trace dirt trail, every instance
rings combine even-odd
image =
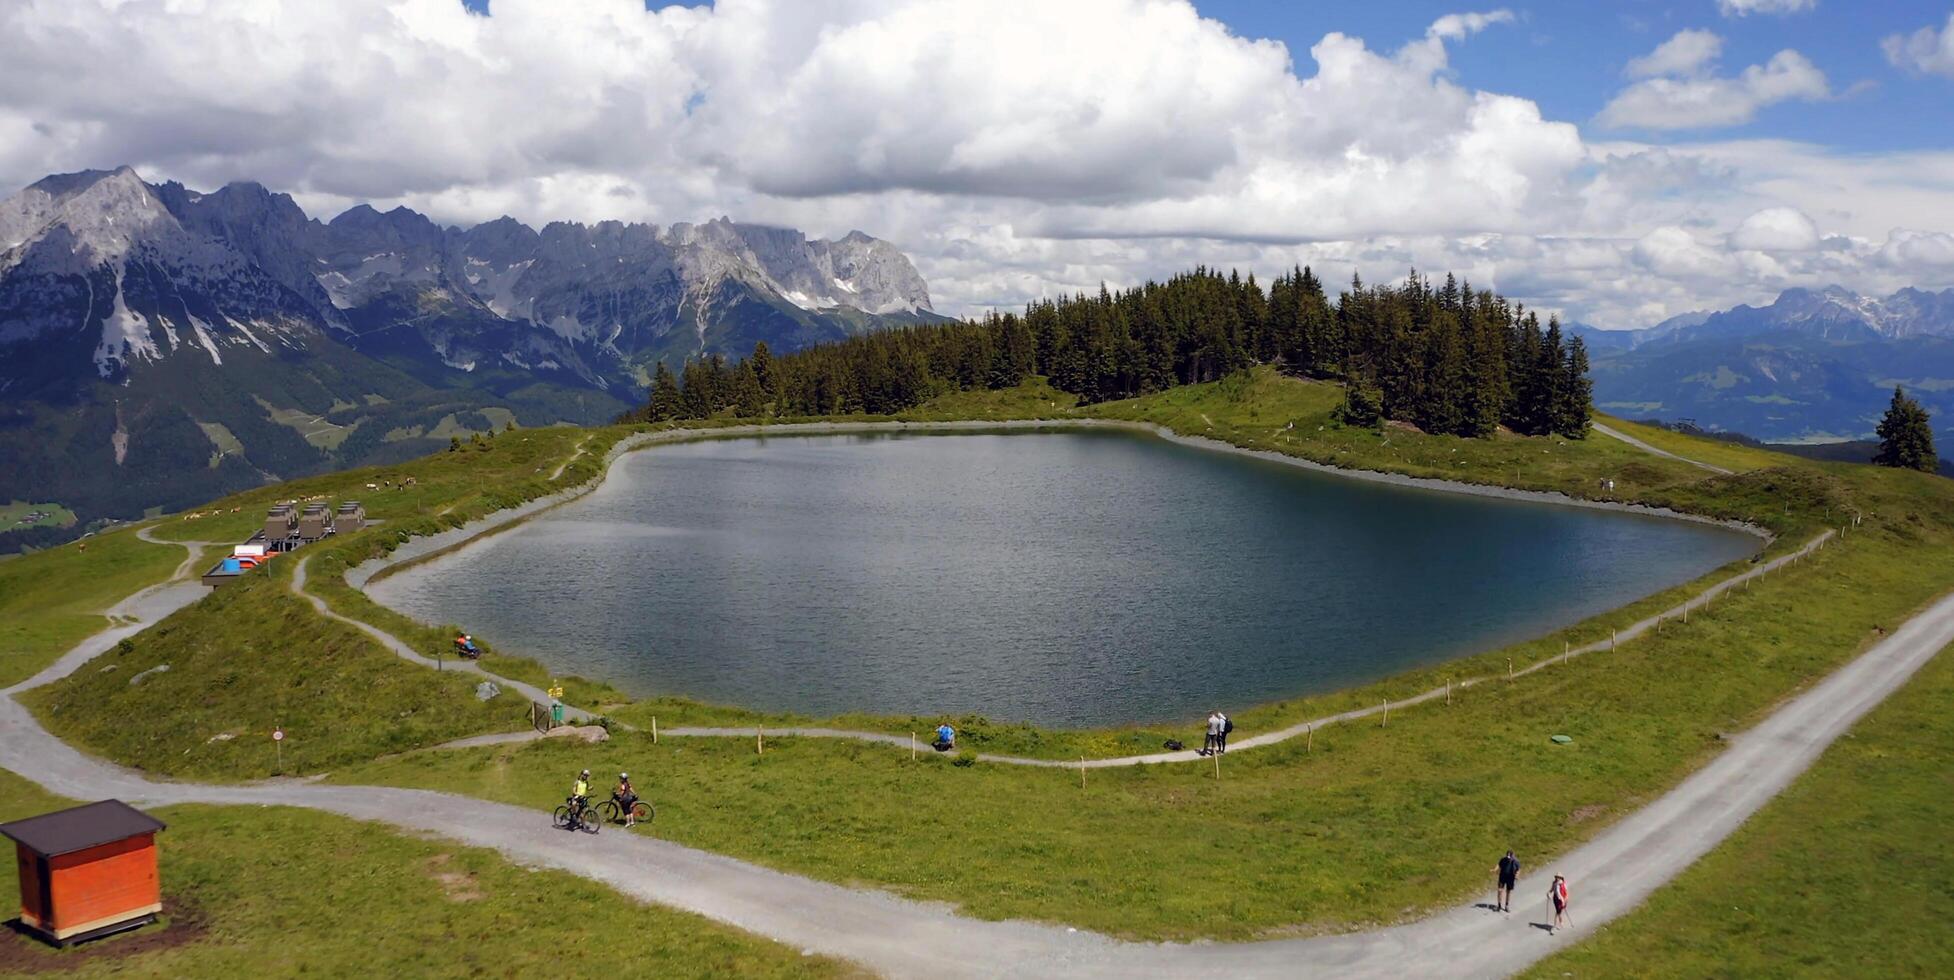
[[[1679,461],[1721,475],[1732,475],[1734,471],[1718,466],[1679,455],[1675,453],[1660,449],[1644,441],[1599,422],[1592,422],[1591,427],[1596,431],[1654,455]]]

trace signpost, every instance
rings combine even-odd
[[[283,771],[282,760],[282,742],[286,736],[281,727],[276,727],[272,733],[272,737],[277,755],[277,760],[278,770],[281,775]]]

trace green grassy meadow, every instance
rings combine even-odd
[[[1309,751],[1297,741],[1227,756],[1219,780],[1206,764],[1089,771],[1034,770],[989,763],[960,768],[926,752],[919,763],[885,746],[812,739],[769,738],[764,756],[747,740],[662,738],[628,732],[599,747],[548,744],[420,754],[340,770],[335,781],[442,788],[545,809],[556,801],[570,772],[629,770],[658,807],[657,835],[811,876],[879,885],[915,897],[952,902],[982,918],[1043,918],[1131,937],[1244,939],[1390,923],[1466,899],[1482,885],[1485,865],[1509,845],[1540,856],[1564,851],[1675,782],[1717,751],[1718,733],[1746,728],[1783,696],[1825,674],[1866,644],[1874,622],[1894,623],[1936,594],[1919,565],[1881,570],[1872,546],[1846,545],[1772,578],[1685,626],[1513,682],[1476,686],[1443,703],[1393,713],[1387,727],[1371,721],[1324,728]],[[1942,553],[1934,577],[1954,577],[1954,556]],[[1554,732],[1574,735],[1569,747],[1547,741]]]
[[[1259,370],[1138,400],[1069,409],[1045,387],[953,395],[915,410],[914,418],[1076,417],[1136,421],[1325,463],[1642,503],[1755,523],[1779,536],[1764,554],[1780,554],[1862,513],[1866,522],[1823,551],[1646,638],[1511,682],[1489,681],[1442,702],[1319,731],[1314,738],[1229,756],[1220,767],[1170,766],[1080,773],[910,758],[883,745],[774,738],[760,757],[749,740],[662,739],[625,731],[601,747],[553,743],[438,753],[413,750],[461,735],[521,726],[520,698],[474,703],[471,688],[394,658],[358,632],[333,628],[284,588],[289,565],[230,587],[31,698],[49,727],[93,751],[161,773],[219,779],[256,778],[273,768],[269,740],[213,737],[283,724],[314,753],[286,766],[344,781],[440,788],[547,809],[575,769],[630,770],[660,810],[653,834],[795,872],[954,903],[975,916],[1050,919],[1129,937],[1246,939],[1349,929],[1402,920],[1474,895],[1493,856],[1510,846],[1544,857],[1568,849],[1679,780],[1718,751],[1719,733],[1741,730],[1954,585],[1954,485],[1923,474],[1819,463],[1638,428],[1651,443],[1743,470],[1724,477],[1608,439],[1429,436],[1407,428],[1355,429],[1331,421],[1340,390]],[[597,476],[604,450],[634,428],[502,432],[486,447],[253,491],[161,525],[160,535],[183,540],[243,538],[272,499],[358,496],[381,525],[305,549],[313,595],[430,653],[448,649],[448,624],[416,624],[344,584],[343,571],[398,544]],[[1564,644],[1592,641],[1746,566],[1742,561],[1703,579],[1538,639],[1337,693],[1232,711],[1243,736],[1559,655]],[[935,718],[797,719],[664,697],[630,702],[608,684],[567,678],[568,699],[640,728],[814,721],[899,734],[934,727]],[[968,717],[959,724],[966,748],[1060,759],[1157,751],[1164,737],[1190,738],[1193,726],[1058,731]],[[551,673],[485,637],[490,670],[543,684]],[[131,673],[167,661],[173,670],[131,689]],[[0,575],[37,567],[32,556],[0,566]]]
[[[36,503],[20,501],[0,503],[0,534],[27,527],[72,527],[77,519],[76,515],[69,509],[57,503]],[[30,515],[36,512],[46,514],[45,518],[28,525],[19,524]]]
[[[1703,976],[1954,976],[1954,836],[1947,831],[1954,815],[1954,722],[1954,653],[1944,651],[1912,681],[1831,746],[1817,764],[1712,853],[1653,896],[1644,906],[1530,971],[1530,977]]]
[[[110,625],[104,614],[120,600],[150,584],[165,580],[186,555],[181,547],[145,543],[129,530],[121,530],[0,562],[0,687],[8,686],[35,673],[82,640]]]
[[[835,977],[861,974],[846,963],[811,956],[687,914],[641,904],[596,883],[562,872],[523,869],[486,850],[411,838],[345,818],[298,809],[176,806],[154,811],[169,826],[158,838],[165,907],[161,923],[63,951],[14,932],[0,933],[0,976],[142,977],[295,976],[538,976]],[[16,819],[73,804],[0,770],[0,819]],[[11,901],[17,887],[12,860],[0,872],[0,895]]]

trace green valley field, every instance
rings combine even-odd
[[[361,498],[378,525],[280,558],[23,699],[50,730],[88,751],[160,776],[242,782],[275,774],[281,764],[263,731],[286,728],[285,770],[333,783],[436,789],[535,808],[542,821],[576,769],[632,772],[659,812],[646,834],[806,876],[951,904],[979,919],[1041,919],[1126,938],[1248,940],[1349,931],[1412,919],[1484,896],[1490,862],[1510,845],[1540,864],[1585,842],[1712,760],[1724,744],[1954,588],[1954,484],[1926,474],[1811,461],[1608,421],[1659,449],[1735,471],[1722,475],[1606,437],[1430,436],[1407,427],[1355,428],[1333,421],[1342,389],[1257,370],[1138,399],[1080,407],[1039,381],[1000,392],[959,392],[904,413],[911,420],[1070,418],[1137,423],[1338,466],[1651,505],[1756,525],[1776,535],[1760,559],[1785,557],[1830,531],[1825,547],[1619,647],[1556,663],[1565,648],[1595,642],[1750,568],[1746,561],[1553,634],[1350,690],[1237,711],[1243,737],[1482,677],[1451,697],[1337,725],[1210,763],[1079,770],[927,757],[873,742],[805,737],[716,738],[652,736],[651,727],[824,725],[900,737],[931,725],[911,717],[796,718],[664,697],[632,701],[600,679],[566,679],[566,700],[612,721],[611,739],[594,747],[565,740],[451,749],[443,741],[523,729],[528,701],[511,693],[478,701],[473,676],[434,672],[396,657],[364,631],[320,617],[293,589],[292,563],[306,562],[306,593],[430,656],[446,651],[450,631],[382,608],[343,580],[346,569],[423,536],[601,477],[612,445],[671,425],[509,431],[456,452],[251,491],[149,526],[156,541],[241,540],[276,498]],[[1709,859],[1603,934],[1541,967],[1587,975],[1640,971],[1655,956],[1693,974],[1762,936],[1782,952],[1756,951],[1755,971],[1833,972],[1855,928],[1886,929],[1893,968],[1933,974],[1954,968],[1946,941],[1901,941],[1944,910],[1946,896],[1914,892],[1918,906],[1879,926],[1839,910],[1909,864],[1923,883],[1948,855],[1920,835],[1954,817],[1954,793],[1930,762],[1953,731],[1945,657]],[[336,902],[308,895],[321,917],[354,916],[396,885],[438,899],[450,860],[495,883],[485,900],[512,937],[475,964],[499,973],[574,934],[594,944],[635,920],[671,929],[684,917],[631,905],[565,926],[502,894],[534,892],[607,908],[600,886],[559,875],[535,889],[493,855],[355,832],[344,818],[275,810],[263,838],[356,852],[377,877]],[[0,564],[6,678],[23,679],[97,627],[113,601],[175,570],[187,551],[121,531]],[[171,832],[187,840],[182,867],[215,937],[221,909],[238,909],[225,938],[255,949],[286,921],[256,906],[311,873],[302,857],[248,882],[223,869],[263,844],[240,839],[234,809],[184,807]],[[1152,751],[1193,731],[1156,726],[1067,732],[970,717],[958,723],[969,751],[1052,760],[1100,759]],[[717,928],[697,929],[698,955],[742,973],[830,968]],[[315,930],[298,938],[343,967],[467,973],[466,964],[387,960]],[[488,671],[541,686],[552,674],[485,635]],[[1875,858],[1834,868],[1810,837]],[[445,916],[446,929],[483,929],[476,917]],[[1705,916],[1726,903],[1758,915]],[[1795,889],[1824,899],[1771,899]]]

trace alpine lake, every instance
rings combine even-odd
[[[428,623],[452,623],[562,672],[605,679],[636,695],[667,694],[794,713],[967,714],[1067,728],[1184,718],[1353,685],[1543,634],[1696,577],[1759,550],[1760,539],[1728,528],[1646,515],[1388,486],[1114,429],[795,435],[705,440],[625,454],[595,492],[504,532],[370,584],[373,598]]]

